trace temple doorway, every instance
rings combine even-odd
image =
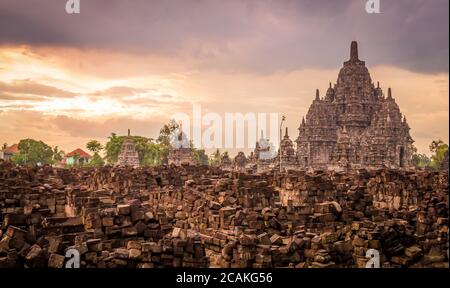
[[[400,147],[399,160],[399,165],[400,167],[404,167],[404,163],[405,151],[404,147]]]

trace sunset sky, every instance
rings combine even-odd
[[[222,114],[229,112],[276,112],[286,115],[291,139],[298,137],[297,128],[313,99],[318,88],[323,96],[330,82],[335,83],[343,62],[348,60],[351,40],[359,41],[359,59],[365,60],[374,82],[379,81],[382,89],[392,88],[393,95],[407,119],[419,152],[429,154],[428,146],[435,138],[449,142],[449,58],[449,0],[381,0],[381,14],[366,14],[364,0],[323,1],[319,0],[275,1],[256,0],[228,1],[200,0],[157,1],[81,0],[81,13],[70,15],[65,12],[65,0],[0,0],[0,143],[13,144],[24,138],[38,139],[69,152],[79,147],[84,149],[87,141],[95,138],[104,144],[112,131],[123,136],[129,127],[133,134],[156,138],[159,130],[175,112],[191,113],[193,104],[201,104],[204,111]]]

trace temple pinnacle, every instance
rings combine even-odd
[[[358,45],[356,41],[352,41],[351,46],[350,62],[351,61],[355,61],[359,60],[358,57]]]

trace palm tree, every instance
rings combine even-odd
[[[100,142],[99,142],[96,140],[92,140],[87,143],[86,148],[90,151],[95,154],[99,153],[103,148],[103,147]]]
[[[61,162],[63,159],[65,155],[65,152],[61,150],[59,150],[58,146],[55,146],[53,149],[53,161],[56,163]]]

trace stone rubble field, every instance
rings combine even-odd
[[[223,171],[218,168],[198,166],[167,166],[143,168],[119,167],[64,169],[48,167],[24,167],[0,162],[0,267],[65,268],[67,250],[73,248],[79,250],[82,268],[149,268],[172,267],[270,268],[275,267],[310,268],[364,268],[368,260],[365,256],[368,249],[376,249],[380,252],[380,267],[413,267],[448,268],[448,171],[357,170],[345,173],[292,171],[280,174],[277,170],[261,173]]]

